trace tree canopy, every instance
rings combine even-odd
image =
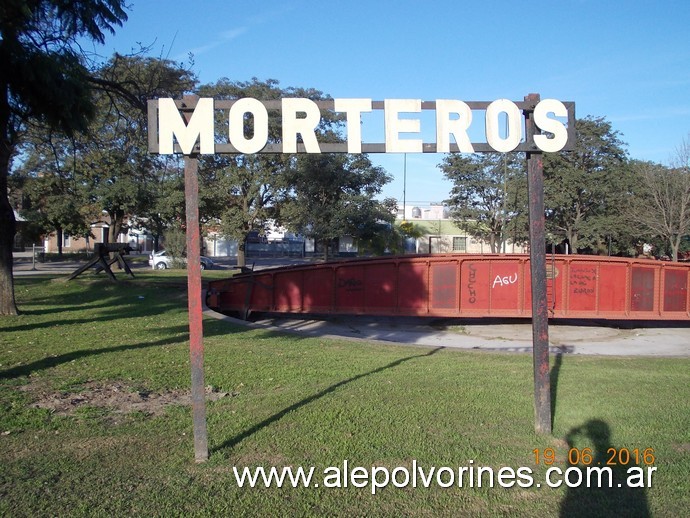
[[[179,190],[181,174],[168,157],[155,157],[147,152],[146,112],[141,110],[149,96],[177,96],[193,87],[194,81],[189,72],[168,61],[141,57],[116,55],[96,72],[94,77],[116,84],[128,84],[130,98],[138,99],[135,103],[104,91],[93,91],[96,113],[89,125],[89,132],[68,137],[43,125],[32,125],[22,148],[23,163],[21,170],[26,178],[26,188],[33,202],[30,213],[39,213],[50,226],[46,230],[66,231],[71,235],[87,236],[90,224],[97,221],[104,210],[109,216],[108,241],[116,242],[127,218],[137,217],[139,226],[162,232],[161,226],[165,226],[184,210],[184,197],[174,196]]]
[[[297,156],[287,176],[291,190],[281,209],[281,219],[291,228],[324,244],[325,255],[327,258],[329,244],[336,238],[347,235],[360,239],[371,239],[376,231],[376,225],[382,223],[392,224],[394,217],[392,209],[395,202],[390,200],[377,201],[375,197],[389,178],[382,168],[374,166],[366,155],[326,154],[311,155],[307,154]]]
[[[48,125],[67,134],[85,130],[96,109],[90,95],[93,84],[89,80],[89,72],[85,58],[79,53],[78,38],[87,38],[103,44],[106,31],[111,33],[127,19],[124,0],[13,0],[0,3],[0,80],[0,315],[17,314],[12,275],[12,249],[16,228],[14,214],[7,195],[10,161],[21,139],[21,134],[29,120],[43,121]]]
[[[280,221],[280,211],[281,203],[289,189],[287,172],[294,160],[291,155],[269,154],[246,155],[241,154],[233,156],[219,155],[202,157],[200,167],[200,196],[205,206],[205,213],[209,218],[214,217],[219,221],[222,235],[239,241],[238,265],[245,266],[245,241],[252,232],[264,233],[269,221]],[[204,85],[198,89],[199,96],[226,99],[249,97],[265,100],[278,99],[285,97],[301,97],[318,100],[327,98],[323,93],[315,89],[291,87],[281,88],[277,80],[260,81],[255,78],[247,82],[234,82],[224,78],[214,84]],[[334,138],[339,119],[325,114],[318,129],[323,139]],[[269,142],[279,142],[281,137],[280,117],[269,117]],[[217,117],[228,117],[223,111],[218,111]],[[247,131],[251,132],[253,121],[249,121]],[[220,135],[221,139],[228,136]]]
[[[604,118],[587,117],[576,121],[576,146],[574,151],[544,154],[544,181],[547,228],[557,241],[567,239],[574,254],[579,248],[594,247],[622,223],[618,218],[625,196],[632,188],[628,181],[630,177],[625,170],[627,158],[623,143],[618,134]]]
[[[690,234],[690,141],[685,139],[678,148],[671,167],[667,167],[649,162],[634,162],[630,171],[637,176],[641,184],[640,194],[623,214],[637,225],[643,235],[661,238],[670,249],[672,261],[678,261],[682,240]]]
[[[493,253],[503,251],[506,241],[519,242],[524,240],[524,229],[526,214],[527,184],[523,165],[515,154],[486,153],[467,155],[453,154],[447,155],[439,166],[446,177],[453,182],[449,198],[446,202],[451,210],[451,216],[457,226],[476,238],[488,242]]]
[[[76,163],[81,177],[88,186],[91,201],[110,215],[109,240],[114,243],[123,227],[126,217],[136,215],[145,222],[160,195],[161,179],[158,173],[167,171],[166,167],[160,165],[167,157],[156,158],[148,153],[146,100],[157,97],[179,97],[194,87],[195,79],[191,73],[174,62],[146,57],[116,55],[100,69],[94,78],[110,83],[126,85],[129,93],[127,98],[101,91],[95,93],[98,111],[90,125],[88,135],[76,139]]]

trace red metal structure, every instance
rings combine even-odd
[[[251,312],[314,314],[451,317],[470,318],[493,317],[531,317],[530,257],[526,255],[452,255],[404,256],[339,261],[313,265],[290,266],[239,274],[229,279],[209,282],[208,307],[227,314],[234,313],[246,318]],[[638,259],[573,255],[554,255],[547,259],[547,286],[549,317],[554,318],[633,320],[690,320],[690,264]]]

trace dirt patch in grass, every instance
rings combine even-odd
[[[173,390],[162,392],[158,392],[136,389],[123,382],[103,382],[91,381],[84,384],[74,391],[47,392],[36,384],[24,385],[21,390],[31,393],[35,400],[31,405],[36,408],[47,409],[53,414],[62,416],[71,415],[80,410],[90,408],[99,408],[111,414],[124,414],[139,413],[150,416],[162,415],[168,406],[173,405],[191,406],[192,402],[190,390]],[[209,386],[206,390],[206,401],[216,401],[223,398],[236,396],[238,394],[219,391]]]

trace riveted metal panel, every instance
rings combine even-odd
[[[302,308],[303,286],[303,271],[287,271],[274,276],[273,282],[274,290],[274,306],[276,311],[287,312],[301,312]]]
[[[663,310],[666,312],[686,312],[688,308],[688,270],[672,269],[668,268],[664,270]]]
[[[349,264],[337,268],[335,272],[335,298],[336,304],[335,311],[356,314],[360,314],[365,313],[365,303],[364,270],[365,266],[361,264]]]
[[[458,286],[457,263],[432,263],[431,268],[430,307],[434,309],[443,311],[444,314],[448,312],[442,310],[455,310],[458,306]]]
[[[378,308],[394,313],[397,302],[397,270],[394,262],[375,264],[364,270],[365,307],[367,312],[373,312]]]
[[[617,312],[622,315],[626,313],[627,309],[627,299],[628,277],[629,265],[623,261],[618,263],[599,263],[598,286],[598,311],[603,314],[608,313]]]
[[[582,263],[571,264],[568,286],[569,309],[575,311],[582,311],[595,312],[597,305],[598,264],[593,262],[586,262]]]
[[[429,263],[425,260],[410,262],[412,261],[398,260],[397,265],[397,306],[399,314],[408,315],[424,315],[429,313]]]
[[[632,270],[631,293],[631,310],[635,312],[650,312],[654,310],[655,280],[655,269],[648,267],[633,266]]]
[[[303,308],[305,312],[320,313],[329,313],[333,311],[334,299],[334,278],[335,270],[331,268],[323,267],[322,268],[308,269],[304,269],[304,279]]]

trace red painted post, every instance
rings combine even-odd
[[[534,380],[535,432],[542,434],[551,433],[552,425],[550,386],[548,311],[546,267],[545,219],[544,204],[543,165],[541,152],[527,152],[529,213],[530,260],[532,307],[533,362]],[[531,111],[525,111],[525,121],[528,141],[532,141],[536,130]],[[540,100],[539,94],[531,94],[525,97],[525,101],[533,102],[535,106]]]
[[[205,462],[208,458],[208,451],[204,373],[203,318],[202,314],[200,252],[201,247],[198,208],[198,159],[196,155],[185,155],[184,159],[186,218],[187,269],[188,277],[188,304],[190,339],[191,388],[195,459],[197,463]],[[195,99],[185,96],[185,104],[195,104]],[[189,114],[185,114],[186,120]]]

